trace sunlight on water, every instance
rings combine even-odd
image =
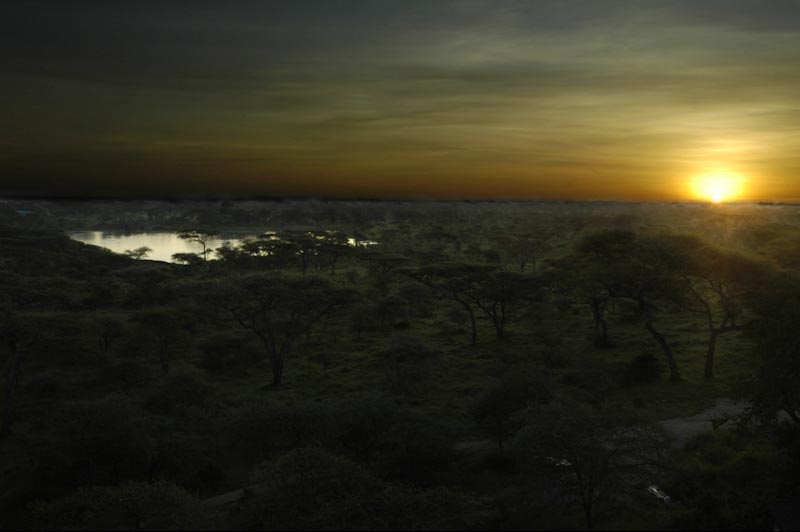
[[[201,253],[203,248],[200,244],[178,238],[178,233],[167,232],[137,233],[130,234],[98,231],[81,231],[67,233],[70,238],[84,243],[106,248],[116,253],[123,254],[128,250],[134,250],[145,246],[152,250],[143,258],[150,260],[169,262],[173,262],[172,255],[179,253]],[[208,257],[211,261],[215,256],[213,250],[225,246],[237,247],[248,238],[256,235],[239,234],[238,237],[224,238],[217,238],[210,240],[207,245],[209,252]],[[359,246],[363,247],[378,244],[371,240],[362,240],[349,237],[346,242],[351,246]]]
[[[74,239],[84,243],[106,248],[116,253],[122,254],[127,250],[132,250],[142,247],[148,247],[152,249],[145,258],[149,260],[172,262],[172,255],[178,253],[202,253],[202,246],[197,243],[187,241],[179,238],[177,233],[164,232],[154,233],[141,233],[129,234],[98,231],[71,232],[67,235]],[[243,238],[217,238],[209,241],[208,248],[212,250],[226,245],[237,246],[242,242]],[[209,259],[213,258],[213,254],[209,253]]]

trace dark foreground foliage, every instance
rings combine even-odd
[[[85,530],[110,529],[426,530],[431,529],[772,529],[776,509],[800,494],[800,279],[791,246],[800,243],[800,215],[794,207],[519,203],[237,202],[133,203],[5,202],[0,210],[0,528]],[[181,253],[172,264],[148,260],[146,248],[119,255],[69,239],[64,230],[172,231],[196,245],[197,253]],[[738,407],[704,426],[713,432],[668,435],[660,421],[698,414],[722,398],[739,398]],[[232,230],[248,236],[239,247],[210,248],[213,236]]]

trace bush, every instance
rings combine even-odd
[[[94,487],[81,489],[67,496],[52,502],[35,504],[32,509],[32,520],[42,529],[81,530],[188,530],[218,528],[216,517],[196,499],[182,488],[164,481],[151,482],[132,482],[113,487]]]
[[[46,371],[32,376],[21,384],[21,393],[26,397],[30,399],[43,400],[51,401],[60,399],[68,393],[63,383],[63,376],[50,371]]]
[[[31,358],[49,365],[79,366],[96,364],[104,359],[89,340],[91,336],[89,323],[79,313],[57,312],[41,312],[28,315],[26,325],[33,340],[30,348],[32,353]]]
[[[358,530],[371,528],[381,518],[380,511],[375,504],[376,495],[383,489],[382,483],[361,466],[347,459],[317,448],[302,448],[288,453],[271,462],[264,465],[254,473],[254,480],[260,483],[252,498],[246,501],[243,510],[243,529],[300,530],[345,529]]]
[[[594,335],[592,342],[593,346],[599,349],[608,349],[614,347],[614,343],[608,338],[605,338],[599,335]]]
[[[662,374],[662,368],[657,358],[653,355],[649,353],[634,356],[630,362],[626,365],[622,381],[624,386],[633,386],[660,381]]]
[[[363,467],[341,456],[316,448],[304,448],[295,450],[260,468],[254,475],[259,484],[244,502],[236,524],[242,529],[289,530],[383,530],[389,529],[414,530],[426,529],[457,530],[466,528],[479,518],[483,509],[476,501],[443,488],[421,491],[406,489],[383,482]]]
[[[202,355],[197,365],[206,370],[215,372],[232,370],[253,365],[263,357],[260,351],[249,347],[249,336],[240,333],[220,332],[211,336],[202,343]]]
[[[577,399],[594,404],[599,404],[606,400],[610,394],[612,392],[619,387],[619,383],[617,379],[607,372],[600,369],[589,368],[567,372],[562,378],[560,382],[574,388],[572,395],[574,395]]]
[[[337,448],[342,450],[346,455],[350,456],[363,463],[370,463],[379,451],[385,434],[394,426],[398,415],[398,409],[393,400],[383,394],[364,394],[339,404],[336,409]]]
[[[300,446],[319,445],[334,446],[339,433],[334,423],[335,417],[329,408],[311,404],[299,405],[291,407],[275,406],[264,403],[256,403],[244,407],[233,415],[229,431],[232,438],[231,446],[253,459],[264,459]]]
[[[348,324],[351,331],[356,334],[357,339],[360,339],[365,332],[371,332],[379,329],[379,324],[375,312],[374,304],[357,304],[352,307],[348,315]]]
[[[786,493],[781,490],[780,479],[786,478],[787,465],[784,457],[769,444],[754,442],[728,431],[713,431],[690,439],[686,444],[685,451],[670,469],[671,474],[664,486],[665,491],[681,504],[682,512],[675,513],[673,527],[720,530],[731,529],[743,529],[756,530],[772,527],[770,507]]]
[[[148,395],[144,402],[143,407],[150,412],[161,415],[168,415],[174,412],[177,407],[182,406],[207,407],[211,404],[216,392],[216,388],[206,382],[196,370],[184,369],[172,373],[165,377],[156,389]]]
[[[162,477],[190,489],[196,493],[210,494],[220,489],[227,476],[221,465],[220,453],[209,447],[213,445],[205,438],[191,433],[171,431],[167,425],[163,430],[159,430],[155,447],[155,457],[151,467],[154,475]]]
[[[553,397],[552,387],[548,381],[528,370],[514,368],[501,379],[485,391],[474,405],[472,412],[475,419],[485,427],[487,431],[501,447],[508,441],[512,440],[519,430],[524,426],[528,408],[532,406],[549,402]]]
[[[386,386],[394,395],[405,395],[417,393],[423,390],[429,374],[432,361],[438,354],[431,351],[419,337],[407,334],[398,334],[393,338],[391,346],[380,354],[381,366],[384,370],[386,375]]]
[[[100,484],[115,484],[123,480],[146,478],[150,471],[154,450],[153,442],[149,437],[146,422],[141,411],[125,399],[112,397],[96,403],[81,402],[67,405],[51,420],[54,431],[51,442],[43,450],[33,471],[34,485],[43,493],[60,493],[64,490]]]
[[[452,441],[445,427],[431,419],[419,416],[401,415],[397,422],[378,437],[377,451],[373,461],[374,469],[381,478],[422,486],[429,486],[444,483],[448,475],[457,464],[457,456],[453,449]]]
[[[125,360],[120,362],[116,362],[101,368],[96,374],[92,381],[92,385],[102,389],[110,389],[122,392],[126,394],[130,392],[135,387],[143,385],[151,379],[152,373],[150,367],[144,365],[131,360]]]
[[[512,451],[500,448],[493,448],[483,457],[483,463],[486,467],[495,472],[501,474],[509,475],[517,473],[519,470],[516,454]]]

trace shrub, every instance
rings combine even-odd
[[[178,486],[164,481],[149,482],[133,482],[111,487],[100,486],[80,489],[67,496],[52,502],[35,504],[32,509],[33,519],[41,529],[91,530],[119,530],[123,529],[140,530],[187,530],[216,528],[218,524],[214,515],[193,496]]]
[[[437,353],[431,351],[419,337],[407,334],[398,334],[393,338],[391,346],[380,354],[381,366],[385,371],[387,388],[397,395],[404,395],[417,393],[424,389],[427,377],[430,373],[430,366]]]
[[[336,407],[337,435],[337,448],[341,449],[344,453],[363,463],[369,463],[379,451],[384,434],[393,427],[397,419],[397,406],[391,398],[381,394],[363,394],[340,404]]]
[[[131,360],[125,360],[107,365],[99,369],[92,381],[92,385],[102,389],[113,389],[127,394],[135,387],[143,385],[151,379],[152,373],[150,367]]]
[[[725,530],[734,528],[756,530],[771,527],[773,523],[770,514],[770,508],[783,494],[779,479],[786,478],[786,460],[772,445],[750,441],[734,433],[725,431],[714,431],[691,438],[686,444],[685,451],[670,469],[671,473],[663,489],[680,503],[683,512],[675,513],[673,527]]]
[[[480,397],[473,407],[473,415],[476,420],[483,425],[501,447],[508,441],[512,440],[518,431],[524,426],[528,408],[534,405],[546,403],[552,400],[553,394],[550,383],[546,380],[528,371],[518,368],[514,368],[501,379],[486,390]]]
[[[518,472],[519,468],[515,453],[509,450],[500,448],[492,448],[483,458],[483,464],[488,468],[496,473],[510,475]]]
[[[446,428],[432,419],[420,416],[400,414],[398,421],[378,437],[376,454],[373,459],[373,465],[380,478],[422,486],[436,485],[445,481],[447,474],[457,465],[457,456],[453,449],[452,441]]]
[[[170,415],[178,406],[185,406],[206,407],[210,405],[216,393],[216,388],[206,382],[196,370],[185,369],[174,371],[163,379],[156,389],[148,395],[143,404],[144,408],[153,413],[163,415]]]
[[[633,357],[630,362],[626,365],[623,377],[623,385],[632,386],[656,382],[661,379],[662,372],[662,368],[657,358],[650,353],[645,353]]]
[[[377,494],[384,489],[381,482],[364,468],[347,459],[317,448],[303,448],[291,452],[263,466],[254,473],[254,480],[261,482],[251,498],[245,501],[241,516],[243,529],[292,530],[318,530],[322,529],[361,530],[373,528],[379,521],[382,513],[375,503]]]
[[[214,446],[208,440],[196,434],[174,431],[167,426],[158,431],[155,447],[155,457],[151,467],[153,474],[169,480],[188,488],[197,493],[213,493],[221,487],[226,475],[221,465],[220,453],[209,447]]]
[[[334,446],[339,433],[334,423],[334,416],[329,408],[311,404],[299,405],[291,407],[275,406],[264,403],[255,403],[240,409],[231,419],[230,434],[233,439],[231,446],[238,449],[249,457],[255,459],[264,459],[300,446],[319,445]]]
[[[303,448],[292,451],[261,467],[254,476],[260,483],[243,503],[237,525],[243,529],[288,530],[374,530],[465,529],[482,509],[476,501],[443,488],[419,491],[399,487],[384,482],[358,464],[336,454],[318,448]]]
[[[220,332],[209,337],[201,344],[202,355],[199,361],[198,366],[209,371],[227,371],[252,365],[262,358],[261,351],[250,348],[248,336],[240,333]]]
[[[574,388],[572,395],[574,395],[577,399],[594,404],[599,404],[606,400],[612,391],[618,388],[619,384],[616,378],[607,372],[601,369],[589,368],[567,372],[562,378],[560,382]]]
[[[66,489],[101,484],[115,484],[123,480],[145,478],[149,474],[154,450],[152,441],[149,437],[146,422],[141,411],[125,399],[112,397],[96,403],[81,402],[65,405],[52,421],[53,433],[52,439],[39,456],[33,473],[34,483],[43,493],[59,493]]]
[[[63,377],[51,371],[46,371],[31,376],[30,378],[23,382],[21,386],[23,395],[28,398],[32,399],[53,401],[62,398],[67,392],[63,383]]]

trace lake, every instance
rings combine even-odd
[[[134,233],[130,234],[99,231],[68,232],[70,238],[84,243],[106,248],[116,253],[122,254],[127,250],[132,250],[142,247],[147,247],[153,249],[145,258],[149,260],[172,262],[172,255],[178,253],[202,253],[202,245],[178,238],[178,233],[166,232]],[[223,235],[221,237],[213,239],[208,242],[208,249],[213,250],[225,245],[238,246],[246,237],[254,235],[240,235],[228,238]],[[209,253],[209,259],[213,258],[213,253]]]
[[[141,247],[149,247],[152,251],[144,258],[151,260],[173,262],[172,255],[178,253],[202,253],[202,245],[178,238],[178,233],[170,232],[123,233],[99,231],[79,231],[67,233],[70,238],[84,243],[106,248],[116,253],[123,254],[128,250],[134,250]],[[248,237],[256,236],[256,233],[246,234],[233,234],[227,235],[223,233],[220,237],[209,240],[207,248],[212,251],[220,247],[227,245],[235,247],[239,245]],[[378,244],[374,241],[365,241],[361,240],[358,245],[365,246]],[[347,243],[352,246],[356,246],[356,240],[350,236]],[[208,256],[209,260],[214,259],[214,254],[210,252]]]

